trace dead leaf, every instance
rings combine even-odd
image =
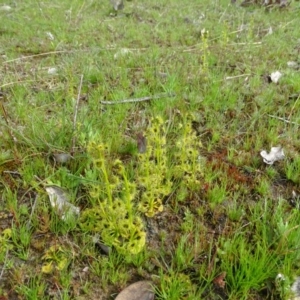
[[[54,153],[53,156],[56,162],[59,163],[63,164],[68,162],[69,160],[73,158],[69,153]]]
[[[115,11],[121,10],[125,7],[124,6],[123,0],[110,0],[111,4],[113,7]]]
[[[271,165],[275,162],[279,160],[285,159],[284,158],[285,156],[283,150],[281,146],[277,147],[272,147],[270,152],[268,153],[264,150],[261,151],[260,154],[263,158],[263,161],[267,164]]]
[[[8,5],[2,5],[4,6],[0,6],[0,11],[3,11],[8,12],[12,10],[12,7]]]
[[[270,75],[271,81],[275,83],[278,83],[279,79],[282,77],[282,73],[281,73],[278,71],[274,72],[273,71]]]
[[[121,49],[114,54],[114,59],[116,60],[120,58],[123,58],[130,55],[133,52],[129,49],[127,48],[123,48]]]
[[[297,277],[292,285],[291,290],[295,297],[291,298],[291,299],[298,300],[300,299],[300,277]]]
[[[61,217],[62,220],[67,220],[70,216],[79,215],[80,211],[79,207],[77,207],[72,204],[68,201],[68,197],[67,193],[63,191],[60,187],[54,186],[47,186],[45,188],[48,194],[50,201],[51,205]]]
[[[224,280],[226,276],[226,272],[223,272],[213,280],[213,283],[218,287],[224,289],[225,287],[226,282]]]
[[[146,151],[147,145],[147,141],[145,136],[141,133],[141,132],[137,134],[137,142],[138,152],[141,153],[145,153]]]
[[[288,4],[287,0],[280,0],[280,7],[286,7]]]
[[[122,291],[118,295],[115,299],[116,300],[154,300],[154,298],[155,294],[154,294],[152,285],[150,281],[139,281],[137,282],[132,284],[127,287]]]
[[[299,68],[299,64],[295,61],[288,61],[287,64],[288,67],[291,68],[295,69]]]
[[[46,32],[46,36],[47,36],[49,40],[53,41],[55,39],[54,35],[50,32],[48,32],[50,31]]]
[[[52,67],[48,68],[48,72],[47,70],[48,75],[56,75],[58,71],[56,67]]]
[[[270,26],[268,30],[266,35],[270,35],[273,34],[273,30],[271,26]]]

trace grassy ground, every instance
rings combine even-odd
[[[226,0],[200,1],[126,1],[124,12],[112,12],[109,1],[12,1],[9,7],[0,6],[1,149],[0,156],[1,188],[0,211],[0,299],[114,299],[119,292],[131,283],[141,280],[151,280],[157,299],[288,299],[292,282],[299,273],[300,255],[299,245],[300,215],[298,199],[300,178],[299,139],[300,74],[299,1],[284,9],[232,5]],[[286,158],[269,165],[263,162],[260,152],[282,145]],[[107,104],[100,102],[147,97],[155,99],[140,102]],[[57,200],[68,201],[81,210],[79,217],[66,204],[58,208]],[[277,83],[271,81],[270,74],[276,70],[284,74]],[[284,274],[284,280],[275,279],[278,273]]]

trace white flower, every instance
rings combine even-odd
[[[285,156],[283,150],[281,146],[277,147],[272,147],[270,152],[268,153],[264,150],[261,151],[260,154],[263,158],[263,161],[267,164],[268,164],[272,165],[275,161],[280,160],[282,160]]]
[[[279,275],[278,273],[275,279],[279,281],[283,281],[286,280],[285,276],[283,274],[279,273]]]

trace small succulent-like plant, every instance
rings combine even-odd
[[[172,177],[179,181],[179,186],[177,194],[180,195],[182,194],[184,199],[188,191],[194,191],[199,189],[201,183],[202,171],[202,165],[200,160],[199,151],[201,144],[199,137],[197,137],[195,132],[192,128],[192,122],[193,116],[188,116],[183,122],[179,124],[179,132],[176,144],[173,162],[174,161],[175,165],[173,168],[173,172]]]
[[[12,230],[9,228],[5,229],[0,233],[0,242],[1,246],[0,251],[0,257],[4,257],[7,251],[11,249],[13,247],[10,242],[12,235]]]
[[[151,120],[151,124],[148,128],[145,135],[147,139],[147,146],[146,151],[138,155],[138,162],[137,181],[142,190],[141,198],[139,202],[138,209],[148,217],[152,217],[163,210],[163,206],[162,201],[164,197],[171,193],[172,184],[168,172],[168,163],[166,139],[166,130],[164,122],[161,117],[156,117]]]
[[[82,230],[101,234],[102,241],[109,246],[113,246],[121,253],[126,254],[130,253],[135,254],[141,251],[144,247],[146,234],[143,230],[143,225],[142,221],[135,212],[134,201],[136,193],[136,185],[130,181],[124,166],[122,162],[118,159],[110,163],[107,157],[108,147],[101,143],[93,142],[89,144],[88,150],[91,160],[91,165],[86,173],[87,177],[95,183],[89,185],[90,191],[91,202],[96,202],[94,207],[85,210],[82,214],[80,220],[80,225]]]
[[[209,52],[209,48],[208,41],[209,33],[205,28],[201,30],[202,51],[202,68],[203,74],[208,74],[209,72],[208,67],[209,69],[209,63],[208,65],[210,50]]]
[[[44,262],[42,268],[42,273],[46,273],[47,274],[52,273],[55,269],[59,271],[63,270],[69,265],[70,261],[70,254],[60,246],[54,245],[53,245],[46,251],[42,258],[43,262]]]
[[[153,217],[163,210],[163,199],[172,192],[173,182],[179,183],[183,200],[185,199],[188,191],[200,188],[201,165],[198,158],[200,142],[191,126],[192,119],[188,117],[180,126],[176,147],[176,154],[171,158],[174,172],[170,172],[169,163],[169,154],[167,144],[166,122],[160,117],[151,118],[149,126],[142,136],[148,144],[138,153],[135,176],[130,176],[125,164],[119,159],[109,159],[109,147],[103,143],[94,141],[90,142],[87,149],[91,164],[86,168],[86,177],[88,184],[90,199],[94,206],[83,211],[80,218],[80,225],[82,230],[101,234],[102,241],[109,246],[113,246],[121,253],[139,253],[145,245],[146,236],[143,223],[138,215],[139,211],[149,217]]]

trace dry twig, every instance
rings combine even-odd
[[[20,157],[17,150],[16,144],[18,141],[16,137],[14,135],[10,126],[9,122],[9,118],[5,108],[2,102],[0,102],[0,104],[3,116],[5,120],[6,125],[8,129],[8,133],[14,146],[13,151],[14,149],[14,155],[16,160],[19,160]]]
[[[32,218],[35,210],[38,198],[38,194],[37,193],[34,201],[34,202],[32,206],[31,213],[29,219],[27,223],[27,228],[29,231],[31,224]]]
[[[71,52],[73,51],[65,50],[60,50],[58,51],[53,51],[42,53],[31,55],[19,57],[14,59],[8,60],[3,63],[7,64],[5,63],[11,63],[17,61],[33,58],[40,57],[40,56],[44,56],[55,55],[63,53]]]
[[[4,261],[3,264],[3,265],[0,275],[0,282],[3,276],[4,272],[4,271],[6,267],[6,263],[8,258],[8,246],[7,248]]]
[[[229,80],[243,77],[249,76],[252,74],[240,74],[242,75],[230,76],[225,77],[225,80]]]
[[[174,97],[175,95],[175,93],[162,93],[164,94],[160,94],[152,96],[148,96],[139,98],[131,99],[127,99],[116,101],[100,101],[101,104],[112,105],[116,104],[133,103],[141,102],[146,101],[158,99],[166,97]]]
[[[292,124],[300,126],[300,124],[295,122],[290,121],[281,117],[279,117],[272,115],[268,114],[269,117],[277,119],[289,124]]]

